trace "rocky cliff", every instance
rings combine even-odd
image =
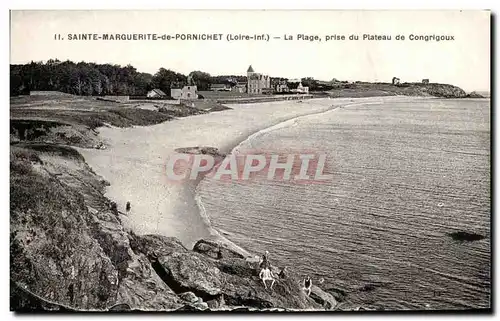
[[[272,290],[264,288],[254,262],[231,250],[207,240],[200,240],[192,250],[185,248],[178,239],[155,235],[137,235],[125,229],[121,222],[123,216],[103,194],[106,182],[93,172],[79,153],[70,147],[40,143],[11,145],[10,205],[11,225],[10,246],[11,310],[18,311],[54,310],[59,311],[112,311],[233,310],[272,309],[329,310],[337,308],[337,302],[333,296],[314,286],[310,297],[302,290],[300,279],[292,270],[283,278],[278,280]]]
[[[456,86],[447,84],[431,83],[426,84],[420,83],[403,83],[395,85],[388,83],[378,83],[357,82],[353,83],[338,83],[335,88],[329,91],[328,94],[333,97],[359,97],[382,96],[392,96],[396,95],[413,96],[418,96],[423,97],[427,96],[445,98],[484,98],[480,95],[476,94],[469,95],[462,89]]]

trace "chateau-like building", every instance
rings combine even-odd
[[[267,90],[271,90],[270,78],[268,75],[264,75],[259,73],[256,73],[253,69],[251,65],[250,65],[247,71],[247,90],[248,94],[261,94]]]

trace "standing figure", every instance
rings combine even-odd
[[[309,276],[307,276],[304,281],[304,290],[306,291],[308,296],[310,295],[312,286],[312,281]]]
[[[110,208],[112,212],[114,215],[118,216],[119,213],[118,212],[117,206],[116,202],[111,202]]]
[[[129,212],[131,208],[131,205],[129,200],[126,204],[126,212]]]
[[[266,250],[264,255],[261,258],[259,263],[259,267],[262,269],[266,268],[270,268],[269,257],[268,259],[269,254],[270,253]]]

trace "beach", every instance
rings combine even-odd
[[[127,216],[122,216],[125,225],[138,234],[156,234],[177,237],[189,248],[200,238],[213,239],[228,243],[211,225],[207,218],[199,208],[194,198],[197,182],[189,181],[178,183],[167,180],[165,169],[169,156],[175,153],[176,148],[199,146],[217,147],[221,152],[226,153],[253,134],[298,117],[324,112],[340,107],[356,104],[379,103],[385,101],[407,101],[420,98],[398,97],[372,97],[352,99],[314,99],[301,102],[288,101],[253,104],[228,105],[232,110],[182,118],[152,126],[136,126],[132,128],[99,127],[99,135],[108,148],[104,150],[86,149],[79,149],[92,169],[111,184],[106,191],[106,196],[117,203],[120,211],[125,212],[125,205],[128,200],[131,204],[131,210]],[[237,248],[241,252],[248,254],[244,249]]]
[[[126,128],[101,127],[99,135],[107,146],[105,150],[79,149],[92,169],[110,183],[105,195],[117,204],[123,214],[127,200],[132,204],[131,212],[121,216],[125,226],[140,235],[153,234],[176,237],[189,249],[200,239],[218,241],[247,257],[271,250],[279,266],[291,264],[302,273],[310,273],[317,279],[326,278],[326,284],[347,291],[355,304],[370,306],[372,301],[394,309],[419,308],[461,308],[484,304],[487,269],[484,259],[488,256],[488,238],[470,246],[457,244],[445,235],[456,230],[478,232],[488,237],[486,204],[490,196],[479,191],[488,188],[486,168],[469,169],[471,163],[482,163],[489,116],[479,104],[485,104],[486,100],[445,100],[396,96],[347,99],[316,99],[299,102],[283,102],[231,105],[232,110],[182,118],[151,126]],[[332,184],[310,186],[261,181],[250,184],[218,182],[210,178],[175,182],[167,180],[166,163],[176,149],[197,146],[216,147],[223,154],[256,150],[323,149],[332,156],[330,165],[336,173]],[[416,268],[424,270],[429,281],[417,280],[418,289],[406,281]],[[433,191],[446,185],[453,200],[437,196]],[[419,254],[406,263],[404,257],[413,252],[418,243],[422,248]],[[471,281],[470,292],[479,294],[477,301],[461,288]],[[455,256],[468,260],[469,270],[460,271],[461,262]],[[397,277],[391,278],[393,264],[399,265]],[[471,198],[456,208],[446,206]],[[406,293],[418,293],[418,297],[406,297]],[[389,197],[377,189],[380,184]],[[453,225],[443,223],[450,219],[455,220]],[[435,295],[448,292],[443,298]],[[437,246],[443,250],[429,251]],[[481,189],[471,194],[471,188]],[[438,265],[444,260],[448,265]]]

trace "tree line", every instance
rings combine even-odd
[[[201,71],[193,71],[187,76],[165,68],[160,68],[154,75],[137,71],[132,65],[123,66],[112,64],[101,64],[82,62],[62,61],[52,59],[45,62],[31,62],[27,64],[10,64],[10,92],[12,96],[23,94],[27,94],[31,91],[58,91],[71,94],[100,96],[105,95],[134,95],[139,96],[146,95],[149,90],[157,88],[170,95],[170,89],[181,87],[189,83],[197,86],[199,91],[210,90],[211,84],[223,84],[233,85],[247,81],[247,77],[238,75],[212,76],[208,73]],[[315,88],[316,83],[312,78],[304,78],[305,84]]]

